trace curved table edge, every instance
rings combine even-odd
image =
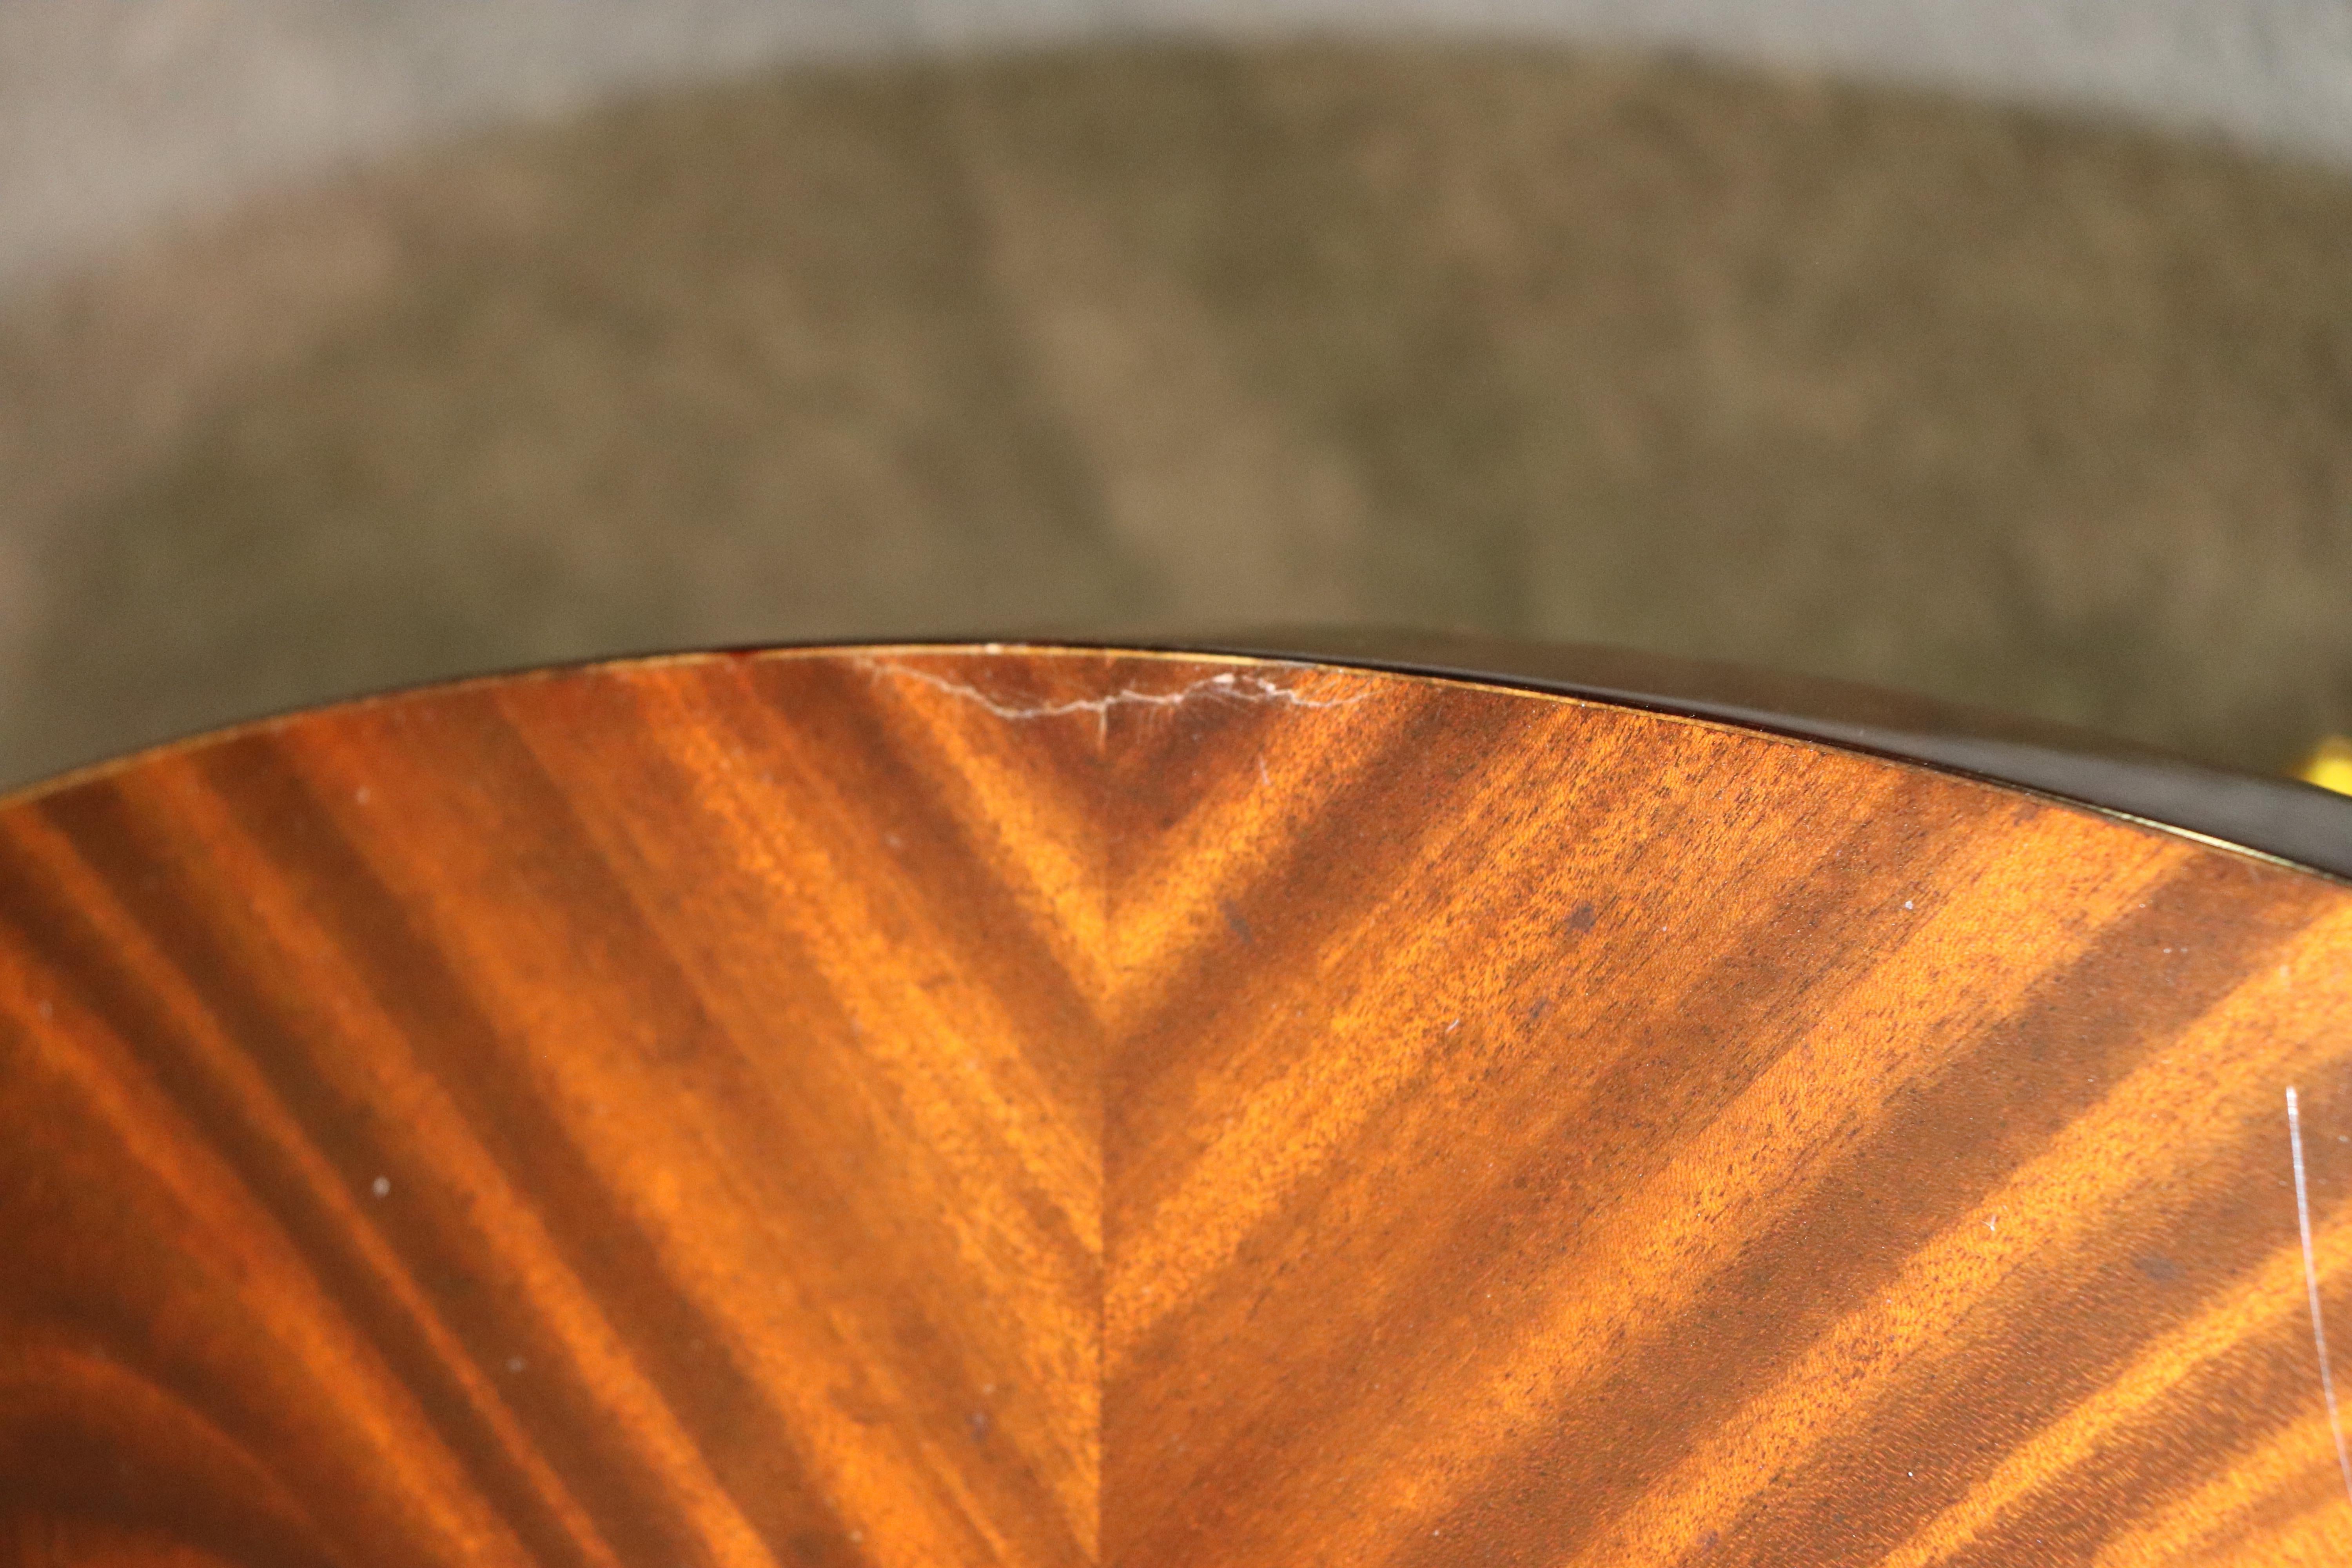
[[[2290,779],[2234,772],[2098,733],[1827,678],[1800,676],[1590,644],[1537,642],[1464,633],[1309,626],[1164,634],[1080,632],[834,638],[650,653],[530,666],[353,695],[215,728],[118,754],[0,793],[0,811],[137,765],[143,760],[358,703],[395,700],[502,680],[702,658],[875,653],[889,649],[1050,649],[1244,658],[1294,665],[1324,665],[1515,689],[1727,724],[1953,773],[2256,855],[2336,880],[2352,883],[2352,798]]]

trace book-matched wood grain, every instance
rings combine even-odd
[[[2306,872],[1990,784],[1739,729],[1540,694],[1339,668],[1136,653],[971,647],[698,657],[496,680],[331,710],[149,755],[0,807],[0,1561],[206,1564],[2318,1563],[2352,1552],[2352,1493],[2315,1346],[2314,1306],[2352,1335],[2352,889]]]

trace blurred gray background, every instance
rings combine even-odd
[[[1384,0],[0,0],[0,784],[268,709],[484,668],[707,643],[1154,622],[1372,621],[1606,641],[1871,680],[2076,721],[2265,771],[2352,721],[2352,14],[2342,0],[1683,0],[1647,6]]]

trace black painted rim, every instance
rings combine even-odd
[[[1223,654],[1348,667],[1503,686],[1732,724],[1958,773],[2236,847],[2338,879],[2352,881],[2352,798],[2303,782],[2232,771],[2090,731],[1823,678],[1801,677],[1593,645],[1544,643],[1466,634],[1302,627],[1166,639],[1047,639],[1051,645]]]
[[[1025,648],[1199,654],[1358,668],[1528,690],[1734,725],[1951,773],[2232,847],[2352,884],[2352,799],[2298,781],[2236,772],[2089,731],[1858,684],[1610,647],[1412,630],[1305,627],[1159,635],[1066,633],[827,639],[586,659],[416,684],[343,700],[372,702],[509,678],[713,654],[875,652],[888,648]],[[331,700],[143,747],[0,794],[3,808],[133,765],[142,758],[344,704]]]

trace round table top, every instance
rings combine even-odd
[[[2352,1489],[2325,1334],[2352,1335],[2352,886],[2270,857],[2009,785],[1751,724],[1461,679],[1234,655],[976,644],[686,656],[460,684],[273,721],[90,772],[0,805],[0,1557],[151,1563],[2322,1563],[2352,1553]]]

